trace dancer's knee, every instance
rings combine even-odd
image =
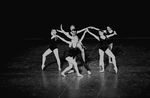
[[[47,55],[45,53],[41,56],[43,57],[46,57]]]
[[[74,67],[71,65],[68,66],[69,70],[70,69]]]

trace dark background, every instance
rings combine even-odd
[[[150,37],[148,33],[148,24],[149,26],[148,20],[148,16],[149,12],[148,7],[146,2],[127,2],[123,1],[117,2],[111,2],[109,1],[103,2],[99,0],[95,1],[89,1],[81,2],[81,0],[59,1],[57,0],[53,1],[51,0],[50,2],[38,1],[34,2],[24,1],[15,2],[17,1],[7,1],[5,8],[4,6],[5,15],[4,13],[5,18],[5,22],[6,28],[4,36],[2,38],[14,40],[18,39],[35,38],[47,38],[51,35],[49,33],[52,28],[56,29],[60,29],[60,24],[63,24],[63,28],[67,31],[69,31],[69,28],[71,24],[75,25],[77,30],[79,30],[88,26],[93,26],[97,27],[101,29],[106,29],[106,26],[110,26],[115,30],[117,31],[118,35],[118,37],[123,38],[148,38]]]

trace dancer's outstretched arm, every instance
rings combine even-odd
[[[95,30],[99,31],[101,30],[97,28],[92,26],[87,27]]]
[[[62,28],[62,24],[61,23],[60,28],[62,30],[56,30],[59,32],[65,34],[68,38],[72,39],[72,36],[69,35],[69,32],[64,31]]]
[[[118,34],[116,32],[115,30],[114,33],[109,35],[106,35],[107,37],[108,38]]]
[[[77,31],[77,34],[87,30],[88,28],[89,27],[82,29]]]
[[[84,32],[84,33],[79,41],[81,44],[82,42],[82,41],[84,38],[87,31],[86,29]]]
[[[88,30],[86,31],[93,36],[99,41],[100,41],[99,37],[94,34]]]
[[[62,40],[62,41],[68,44],[72,43],[71,42],[66,40],[58,35],[55,36],[59,38]]]

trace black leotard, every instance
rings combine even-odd
[[[114,42],[114,40],[115,36],[111,36],[110,38],[107,38],[107,43],[110,44]],[[106,34],[109,35],[111,34]],[[113,32],[114,32],[114,31],[113,30]],[[112,32],[112,34],[113,34],[113,33]]]
[[[71,57],[75,58],[80,52],[79,48],[75,47],[77,48],[69,47],[68,51],[67,52],[66,57],[70,56]]]
[[[108,41],[107,40],[109,39],[105,38],[107,39],[103,39],[99,37],[100,41],[99,42],[99,49],[104,50],[102,51],[106,51],[108,47]]]
[[[49,47],[52,51],[57,48],[59,47],[56,46],[55,39],[56,38],[54,38],[50,40]]]

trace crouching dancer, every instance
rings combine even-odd
[[[61,39],[61,40],[68,44],[69,44],[69,48],[66,55],[66,59],[68,62],[69,66],[64,69],[64,72],[63,70],[61,74],[64,76],[66,76],[65,73],[66,75],[67,71],[69,71],[74,67],[75,70],[77,74],[77,76],[83,77],[84,76],[80,74],[78,68],[76,60],[76,57],[80,52],[77,46],[80,41],[80,39],[78,42],[78,37],[77,36],[72,39],[71,41],[67,41],[63,38],[57,35],[55,36]],[[84,34],[84,36],[86,32],[85,30]]]

